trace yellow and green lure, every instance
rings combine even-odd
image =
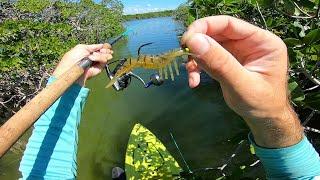
[[[128,180],[137,180],[144,179],[142,180],[153,179],[166,179],[171,180],[180,179],[180,174],[183,170],[176,161],[170,154],[166,148],[154,134],[140,124],[136,124],[133,129],[130,136],[128,143],[125,160],[125,169],[126,175]]]
[[[107,84],[106,88],[110,87],[116,82],[118,78],[136,68],[155,69],[159,70],[159,74],[162,79],[164,74],[164,79],[168,79],[168,69],[172,80],[174,80],[174,76],[173,69],[171,65],[172,62],[176,73],[176,75],[180,75],[179,70],[177,62],[175,61],[177,57],[179,57],[187,55],[192,55],[189,51],[188,47],[183,49],[181,48],[176,50],[170,51],[160,55],[140,55],[136,58],[129,58],[124,64],[116,73],[113,79]]]

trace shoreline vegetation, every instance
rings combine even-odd
[[[152,12],[140,14],[136,14],[124,15],[124,20],[128,21],[133,20],[146,19],[160,17],[164,17],[173,16],[174,10],[164,10],[166,11]]]

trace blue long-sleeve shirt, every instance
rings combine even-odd
[[[56,101],[38,120],[34,125],[34,129],[26,147],[19,169],[22,174],[22,179],[75,179],[77,172],[77,167],[76,160],[78,141],[78,128],[80,121],[82,112],[89,90],[78,85],[74,84],[65,92],[63,96]],[[48,83],[49,85],[55,78],[50,78]]]
[[[89,90],[78,85],[74,85],[65,92],[63,96],[56,101],[39,119],[34,125],[33,133],[30,137],[19,168],[22,174],[22,179],[75,179],[77,174],[77,168],[76,159],[78,140],[78,128],[80,121],[82,112]],[[260,147],[255,144],[252,135],[249,138],[255,149],[257,155],[264,166],[268,179],[314,179],[317,175],[320,179],[320,157],[306,137],[299,143],[290,147],[277,149],[268,149]],[[55,80],[50,77],[49,83]]]

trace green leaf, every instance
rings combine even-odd
[[[295,16],[299,16],[301,11],[297,8],[295,6],[294,10],[294,14]]]
[[[222,180],[227,178],[224,176],[222,176],[216,179],[217,180]]]
[[[290,93],[294,91],[298,86],[298,83],[295,81],[291,82],[288,84],[288,86]]]
[[[296,13],[295,12],[295,8],[296,8],[294,4],[290,1],[283,1],[285,2],[284,5],[284,9],[287,13],[292,14]]]
[[[309,0],[300,0],[295,2],[297,3],[297,4],[302,6],[305,7],[310,8],[310,9],[314,8],[315,4],[315,3]]]
[[[307,44],[307,45],[318,42],[319,40],[320,42],[320,28],[318,29],[316,29],[311,31],[303,38],[303,42]]]
[[[294,26],[300,28],[299,36],[302,37],[306,36],[305,35],[305,30],[303,25],[300,25],[302,24],[298,21],[295,21],[293,24]]]
[[[288,47],[294,47],[298,45],[302,44],[302,43],[299,39],[293,38],[287,38],[283,40]]]
[[[255,150],[253,145],[251,143],[250,146],[250,153],[254,155],[255,154]]]
[[[299,102],[304,100],[305,99],[305,95],[302,90],[299,86],[297,82],[295,81],[291,81],[293,82],[289,82],[288,87],[291,95],[291,99],[295,102]]]
[[[320,110],[320,93],[318,92],[312,92],[314,93],[310,93],[306,95],[305,101],[304,101],[306,105],[311,107],[317,110]]]

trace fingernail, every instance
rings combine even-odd
[[[185,46],[186,45],[186,41],[189,39],[192,34],[191,32],[188,31],[184,32],[184,33],[181,39],[181,46]]]
[[[197,33],[193,35],[187,40],[187,44],[188,46],[191,50],[191,52],[195,54],[200,56],[208,52],[210,48],[211,44],[209,40],[205,35],[198,33]]]
[[[189,76],[189,86],[193,86],[194,82],[194,78],[191,76]]]
[[[104,49],[104,48],[99,51],[102,53],[107,53],[107,49]]]

